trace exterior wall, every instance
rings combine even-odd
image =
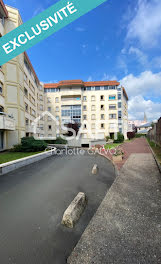
[[[25,127],[24,118],[25,114],[24,109],[24,102],[23,91],[24,87],[23,76],[24,69],[23,71],[24,65],[24,54],[21,54],[15,58],[4,65],[3,64],[4,80],[4,86],[5,108],[5,112],[10,115],[13,115],[14,118],[16,123],[16,127],[15,131],[6,131],[6,144],[4,148],[10,148],[15,144],[19,143],[21,138],[25,135]],[[20,16],[18,10],[7,6],[8,13],[8,17],[5,21],[4,33],[6,34],[23,23]]]
[[[123,88],[112,90],[89,91],[85,90],[85,91],[80,87],[76,87],[61,87],[54,92],[50,92],[50,89],[46,90],[47,98],[47,110],[51,112],[51,114],[59,119],[61,126],[62,122],[62,118],[61,113],[62,106],[81,105],[81,123],[86,123],[86,126],[82,127],[81,137],[84,144],[89,142],[91,139],[91,132],[93,135],[93,139],[98,138],[102,139],[111,134],[109,133],[120,132],[124,133],[125,139],[127,138],[128,120],[128,107],[127,100],[123,92]],[[50,121],[47,121],[45,133],[49,135],[55,136],[55,128]],[[121,110],[122,117],[120,120],[117,112]],[[109,105],[116,105],[116,109],[110,109]],[[115,96],[115,100],[110,100],[108,96]],[[52,125],[52,128],[49,132],[48,125]],[[121,99],[118,98],[118,91],[121,95]],[[113,118],[111,118],[111,114],[117,115]],[[66,96],[66,101],[61,99]],[[121,102],[121,108],[119,108],[119,102]],[[70,101],[70,97],[74,97]],[[98,133],[96,136],[96,128]],[[88,134],[88,129],[90,131]],[[104,127],[101,126],[104,124]]]

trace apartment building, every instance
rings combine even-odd
[[[61,134],[65,134],[65,128],[62,130],[62,125],[66,125],[71,122],[79,123],[80,129],[80,136],[79,145],[85,145],[90,144],[92,140],[102,139],[106,136],[113,136],[115,132],[121,131],[126,139],[127,134],[128,106],[128,98],[125,89],[121,87],[119,82],[115,81],[95,82],[84,82],[81,80],[61,81],[58,83],[44,85],[39,80],[28,56],[25,52],[8,62],[0,68],[0,150],[9,149],[14,145],[20,143],[21,138],[25,136],[33,136],[43,138],[50,138],[54,139]],[[6,34],[23,23],[19,11],[15,8],[9,6],[5,6],[2,0],[0,0],[0,36]]]
[[[37,76],[31,63],[29,58],[26,53],[23,53],[11,60],[0,68],[0,150],[9,149],[15,144],[20,143],[21,138],[25,136],[30,136],[34,135],[44,137],[44,118],[42,117],[38,122],[36,128],[36,134],[33,127],[32,122],[43,113],[44,109],[45,98],[44,89]],[[0,0],[0,37],[17,27],[23,23],[20,15],[17,9],[9,6],[5,6],[2,0]]]
[[[120,86],[120,83],[116,81],[86,82],[81,81],[83,80],[72,80],[70,81],[60,81],[59,83],[49,84],[44,85],[46,96],[47,94],[47,110],[53,114],[60,123],[60,128],[63,124],[67,124],[73,122],[78,123],[81,128],[80,144],[85,145],[90,144],[92,140],[103,139],[107,136],[114,136],[114,133],[119,132],[123,133],[126,139],[127,138],[128,120],[128,97],[124,88]],[[55,132],[55,127],[53,130],[52,126],[51,121],[48,121],[48,134],[50,130],[50,135],[54,136]],[[62,134],[65,131],[61,130]]]

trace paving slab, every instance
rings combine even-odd
[[[113,185],[106,195],[103,201],[86,229],[77,245],[68,259],[67,264],[102,264],[106,263],[111,264],[131,264],[156,264],[161,263],[161,176],[152,154],[150,153],[135,153],[131,154],[121,170]]]

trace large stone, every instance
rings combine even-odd
[[[80,192],[75,198],[69,206],[64,213],[62,220],[62,224],[67,227],[69,228],[73,228],[76,223],[79,219],[85,208],[87,202],[86,195],[84,193]]]
[[[96,163],[93,167],[92,172],[92,174],[96,175],[98,171],[98,167]]]

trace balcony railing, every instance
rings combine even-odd
[[[10,115],[7,114],[3,112],[0,112],[0,129],[4,130],[8,130],[13,131],[15,130],[15,122],[14,118]]]
[[[29,133],[35,133],[35,127],[31,125],[27,125],[26,123],[26,132]],[[42,134],[43,133],[43,129],[40,127],[36,127],[36,133],[41,133]]]

